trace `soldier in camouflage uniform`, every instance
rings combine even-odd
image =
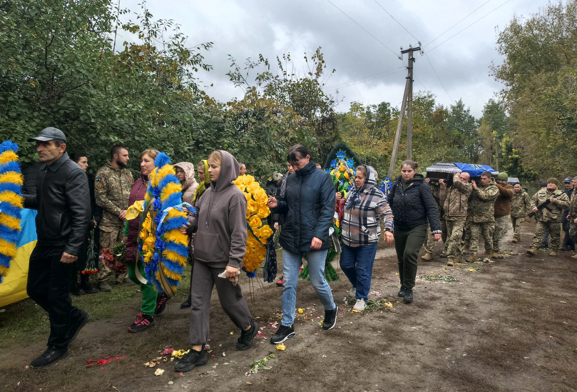
[[[574,243],[577,244],[577,175],[573,180],[574,189],[570,199],[570,203],[569,210],[567,217],[570,225],[569,234]],[[571,257],[577,260],[577,253]]]
[[[472,255],[465,261],[474,262],[478,261],[477,253],[479,237],[482,234],[484,241],[486,257],[491,257],[493,254],[493,234],[495,225],[494,210],[494,203],[499,193],[499,191],[490,173],[486,171],[481,174],[479,186],[474,181],[472,184],[473,190],[470,202],[471,204],[471,237],[469,247]]]
[[[495,223],[495,229],[493,235],[493,253],[491,258],[499,259],[503,257],[499,253],[501,249],[502,240],[508,231],[511,225],[511,220],[510,218],[512,201],[514,194],[513,187],[507,182],[508,178],[508,174],[506,172],[502,172],[497,175],[496,185],[499,191],[499,195],[495,201],[494,209]]]
[[[547,188],[539,190],[531,199],[531,205],[536,213],[537,221],[536,231],[532,243],[531,248],[526,255],[531,256],[536,254],[542,238],[546,230],[549,231],[551,240],[550,247],[551,251],[548,255],[552,256],[556,256],[560,246],[561,228],[560,224],[563,209],[570,206],[570,202],[568,196],[563,192],[557,189],[559,183],[556,178],[550,178],[547,182]],[[551,211],[544,207],[541,212],[538,212],[537,206],[545,202],[547,200],[552,201],[548,206]]]
[[[440,180],[441,190],[441,200],[443,203],[443,208],[447,231],[446,247],[447,251],[448,266],[452,266],[456,263],[462,262],[461,240],[463,235],[463,231],[468,209],[468,199],[472,192],[472,185],[469,183],[470,177],[469,173],[464,172],[454,174],[452,186],[448,187],[443,180]]]
[[[514,234],[513,243],[520,242],[520,227],[524,221],[524,217],[532,210],[530,198],[527,192],[522,188],[521,184],[515,184],[514,189],[515,193],[512,202],[511,217],[512,223],[514,230]]]
[[[440,183],[431,183],[429,178],[424,179],[429,185],[435,201],[435,204],[441,225],[442,234],[442,238],[445,248],[441,253],[441,257],[445,257],[446,251],[446,233],[447,233],[445,221],[443,215],[443,211],[442,207],[440,203]],[[433,250],[436,242],[430,229],[428,226],[427,239],[424,245],[425,251],[426,253],[420,258],[424,261],[433,261]]]
[[[106,162],[98,171],[95,178],[95,198],[98,206],[102,207],[103,213],[100,225],[100,248],[110,248],[117,243],[123,241],[126,213],[130,192],[134,181],[133,177],[127,166],[129,158],[127,149],[119,145],[114,145],[111,150],[111,160]],[[99,263],[97,277],[101,291],[110,291],[111,287],[108,283],[108,278],[112,273],[111,269],[104,264],[103,260],[99,259]],[[127,275],[125,274],[117,276],[117,282],[122,283]]]

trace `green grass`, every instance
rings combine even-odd
[[[442,274],[444,275],[421,275],[420,279],[431,282],[436,282],[443,281],[441,282],[451,283],[456,281],[456,279],[454,276],[450,275]]]
[[[0,313],[0,349],[16,345],[21,346],[27,346],[44,340],[48,337],[49,325],[48,314],[32,300],[28,298],[3,308],[4,312]],[[120,285],[111,283],[112,291],[107,293],[100,292],[95,294],[78,297],[72,296],[73,305],[90,313],[92,321],[111,318],[117,315],[119,310],[131,303],[137,303],[140,298],[140,288],[136,285],[124,284]],[[190,285],[190,267],[187,267],[183,281],[178,289],[174,300],[182,302],[188,296]]]

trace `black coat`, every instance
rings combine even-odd
[[[395,227],[409,229],[425,223],[429,222],[432,231],[440,231],[441,229],[439,218],[434,199],[429,185],[424,181],[424,177],[419,174],[415,174],[414,178],[404,192],[401,182],[403,181],[401,175],[395,180],[392,188],[388,196],[388,201],[393,213]]]
[[[335,210],[335,191],[331,176],[326,172],[317,168],[312,160],[304,168],[295,172],[287,177],[286,192],[285,197],[278,200],[278,206],[274,212],[285,215],[280,237],[280,245],[288,251],[295,253],[311,251],[310,247],[313,237],[319,238],[322,242],[321,250],[329,249],[330,245],[329,238],[329,230],[333,223],[333,217]]]
[[[267,195],[277,197],[278,191],[279,191],[279,187],[277,181],[271,180],[266,183]],[[279,218],[280,214],[276,213],[271,213],[267,219],[269,225],[274,232],[273,223],[279,222]]]
[[[91,218],[90,196],[87,176],[83,170],[64,153],[63,155],[50,165],[42,164],[36,178],[36,195],[25,195],[25,208],[35,209],[39,211],[36,217],[36,228],[38,236],[38,245],[58,247],[63,247],[64,251],[72,255],[78,256],[84,243]]]

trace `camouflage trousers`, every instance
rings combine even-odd
[[[483,222],[481,223],[471,222],[470,227],[471,234],[470,243],[470,251],[473,255],[477,253],[478,249],[479,236],[482,235],[484,242],[485,249],[485,253],[490,257],[493,251],[493,234],[495,227],[495,222]]]
[[[542,238],[547,230],[550,234],[550,244],[549,249],[552,251],[558,251],[560,246],[561,230],[561,226],[560,222],[553,221],[547,222],[537,221],[535,234],[532,241],[531,248],[534,249],[538,249],[541,243]]]
[[[570,223],[569,234],[570,238],[574,241],[573,242],[577,244],[577,224],[573,223]]]
[[[463,231],[463,243],[465,247],[466,247],[470,245],[471,233],[471,226],[472,222],[470,217],[468,216],[465,221]]]
[[[435,244],[434,238],[432,232],[430,228],[430,226],[428,226],[427,233],[427,239],[424,246],[426,252],[432,254]],[[445,246],[444,250],[446,254],[447,246],[446,248],[447,232],[447,228],[446,223],[444,219],[440,219],[442,235],[442,240]]]
[[[448,258],[453,259],[458,259],[462,257],[462,251],[461,242],[463,235],[466,217],[461,218],[457,218],[454,220],[447,220],[446,223],[447,232],[446,243],[446,253]]]
[[[122,241],[124,234],[124,227],[100,227],[100,249],[105,248],[110,248],[117,243]],[[109,277],[112,273],[112,271],[99,257],[98,264],[98,269],[99,271],[96,275],[98,282],[102,282],[107,281]],[[126,272],[117,277],[117,280],[121,282],[126,278]]]
[[[495,217],[495,228],[493,234],[493,250],[498,253],[501,249],[502,241],[504,237],[508,231],[511,225],[510,214],[505,216]]]
[[[514,229],[514,239],[517,239],[515,240],[520,241],[520,237],[521,225],[522,225],[524,221],[524,217],[514,218],[516,217],[511,217],[513,229]]]

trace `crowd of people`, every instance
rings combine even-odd
[[[355,298],[354,310],[363,311],[368,301],[375,258],[380,240],[396,247],[400,285],[399,295],[407,305],[413,302],[419,251],[425,246],[424,262],[432,260],[434,242],[443,239],[447,265],[478,261],[478,238],[483,237],[487,258],[501,259],[504,236],[512,225],[514,232],[513,243],[521,240],[520,225],[529,213],[535,213],[538,227],[527,255],[534,255],[546,236],[550,237],[550,255],[555,256],[560,244],[561,221],[565,222],[565,249],[573,249],[577,236],[577,197],[572,189],[577,179],[565,178],[565,192],[557,190],[558,182],[553,177],[531,199],[519,184],[509,186],[506,173],[500,173],[495,180],[489,171],[473,182],[466,172],[454,174],[450,180],[431,181],[418,172],[418,164],[410,159],[401,163],[401,171],[386,196],[378,187],[378,172],[369,165],[358,165],[349,193],[336,192],[331,175],[314,162],[306,146],[296,144],[287,152],[287,173],[274,173],[267,186],[270,215],[267,222],[275,231],[280,229],[279,244],[282,249],[282,277],[277,284],[282,287],[282,320],[270,343],[278,345],[295,336],[294,324],[299,272],[306,258],[311,284],[325,310],[322,328],[327,331],[335,327],[339,309],[325,275],[325,260],[334,237],[331,230],[336,218],[340,222],[342,246],[340,266],[351,284],[349,295]],[[50,334],[46,351],[30,364],[34,368],[48,366],[67,355],[69,345],[90,318],[88,313],[73,306],[70,294],[80,295],[111,291],[110,279],[119,284],[130,282],[140,287],[142,304],[134,322],[127,328],[130,333],[142,332],[155,324],[155,317],[163,312],[169,298],[147,281],[138,246],[141,223],[139,219],[126,220],[128,207],[145,198],[158,150],[149,149],[140,153],[140,176],[136,181],[128,168],[129,150],[121,145],[112,146],[109,160],[98,170],[92,182],[86,174],[89,158],[82,152],[67,156],[65,133],[55,128],[47,128],[28,141],[35,142],[40,163],[34,172],[36,189],[25,191],[25,207],[38,210],[37,226],[38,242],[31,257],[27,289],[29,294],[50,316]],[[187,372],[209,360],[204,349],[209,337],[209,314],[211,293],[215,286],[222,308],[241,332],[236,345],[237,350],[249,350],[259,329],[243,296],[238,279],[246,249],[247,233],[247,199],[232,181],[246,173],[246,167],[227,151],[216,150],[196,166],[188,161],[174,164],[175,174],[182,186],[182,200],[191,205],[187,222],[180,230],[191,238],[187,256],[191,267],[189,298],[179,306],[191,312],[190,333],[191,350],[174,366],[177,372]],[[120,242],[126,243],[125,272],[113,271],[101,256],[98,261],[97,287],[92,287],[86,275],[77,273],[85,268],[87,249],[96,246],[100,253]]]

